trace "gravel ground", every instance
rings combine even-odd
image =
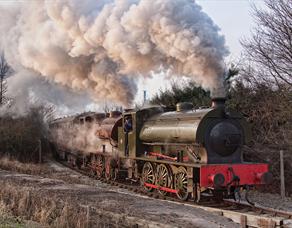
[[[280,210],[289,211],[292,213],[292,198],[288,197],[287,197],[284,199],[282,199],[280,195],[277,194],[263,193],[255,191],[251,191],[249,194],[249,196],[250,200],[256,204],[266,207],[272,208]]]
[[[87,218],[91,224],[96,224],[100,227],[109,225],[117,227],[123,226],[128,227],[135,225],[147,227],[149,226],[156,227],[233,227],[239,227],[239,225],[224,217],[204,211],[200,209],[165,201],[140,196],[126,190],[110,186],[82,175],[56,163],[50,165],[56,171],[52,173],[50,178],[46,178],[35,175],[20,174],[7,171],[0,171],[0,185],[10,185],[13,189],[29,191],[29,197],[39,197],[43,200],[54,199],[58,201],[63,201],[70,205],[71,202],[75,204],[82,205],[82,208],[88,208]],[[33,219],[37,213],[31,212]],[[104,220],[102,222],[97,220]],[[26,205],[28,200],[26,199]]]

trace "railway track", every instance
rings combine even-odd
[[[104,178],[98,178],[95,176],[90,174],[87,170],[74,167],[66,162],[60,161],[56,161],[59,163],[81,174],[100,181],[110,186],[119,188],[127,190],[129,193],[134,194],[140,197],[147,197],[170,202],[191,207],[200,208],[200,209],[226,217],[239,224],[243,227],[257,227],[270,228],[281,227],[285,228],[292,227],[292,212],[288,212],[265,207],[257,204],[253,205],[249,204],[246,202],[236,202],[232,200],[225,200],[221,202],[216,202],[213,200],[205,200],[197,204],[191,201],[181,201],[173,197],[169,196],[164,196],[156,192],[148,192],[144,191],[142,187],[137,183],[130,181],[126,182],[107,180]],[[123,193],[127,193],[124,190]]]

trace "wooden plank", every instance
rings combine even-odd
[[[275,228],[276,226],[276,225],[275,221],[271,220],[259,219],[258,222],[258,227],[265,228]]]
[[[215,208],[211,208],[198,205],[195,205],[193,206],[204,210],[210,212],[215,212],[216,214],[221,213],[222,213],[223,216],[230,219],[235,222],[239,224],[241,224],[242,218],[242,216],[246,216],[246,226],[257,227],[262,227],[258,225],[265,222],[267,223],[265,224],[273,224],[275,228],[275,226],[281,226],[283,223],[284,218],[274,217],[266,217],[269,215],[263,216],[265,215],[258,216],[260,215],[255,215],[247,213],[243,213],[239,212],[231,211]]]
[[[241,221],[240,222],[241,228],[247,228],[247,216],[243,215],[242,214],[240,219]]]

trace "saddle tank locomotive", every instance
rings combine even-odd
[[[98,177],[114,180],[117,178],[139,182],[145,191],[158,191],[161,195],[173,194],[183,201],[191,198],[198,203],[202,197],[203,193],[221,198],[234,197],[242,189],[271,183],[272,177],[267,163],[248,163],[243,161],[242,147],[250,141],[251,134],[245,118],[239,113],[226,110],[224,98],[213,99],[212,108],[193,109],[192,103],[178,103],[176,110],[170,111],[166,108],[160,107],[152,107],[128,110],[123,113],[117,112],[111,112],[109,116],[103,113],[85,114],[73,117],[55,120],[50,125],[52,140],[56,147],[57,154],[60,158],[81,169],[87,170]],[[93,149],[85,151],[80,148],[73,148],[68,144],[59,143],[63,137],[75,141],[80,126],[86,126],[95,129],[96,142]],[[83,146],[88,140],[85,133],[84,139]]]

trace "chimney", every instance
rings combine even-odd
[[[146,90],[142,91],[144,92],[143,95],[143,102],[145,105],[147,98],[147,91]]]
[[[212,106],[210,107],[215,108],[220,108],[220,107],[224,108],[225,106],[226,98],[224,97],[215,97],[213,98],[212,99]]]
[[[220,84],[217,88],[214,88],[211,92],[212,106],[210,107],[215,108],[223,108],[225,107],[226,97],[226,89],[224,85],[224,83],[223,82],[221,86]]]

